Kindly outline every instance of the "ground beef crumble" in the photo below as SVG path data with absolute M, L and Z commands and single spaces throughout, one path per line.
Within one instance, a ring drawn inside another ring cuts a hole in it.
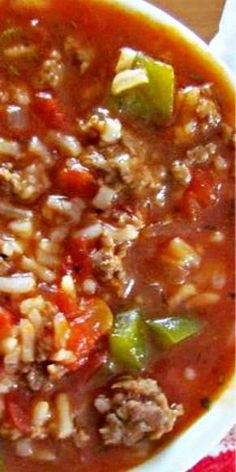
M 155 380 L 138 378 L 138 379 L 127 378 L 119 381 L 111 386 L 111 396 L 99 395 L 95 401 L 95 406 L 98 412 L 102 415 L 103 419 L 102 425 L 99 431 L 106 446 L 107 445 L 120 445 L 131 446 L 145 439 L 156 440 L 173 429 L 176 419 L 183 414 L 183 409 L 182 405 L 169 405 L 165 395 Z

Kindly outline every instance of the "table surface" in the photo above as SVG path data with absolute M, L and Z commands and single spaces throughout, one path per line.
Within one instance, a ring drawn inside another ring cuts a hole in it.
M 217 31 L 219 21 L 225 1 L 226 0 L 148 0 L 152 3 L 158 6 L 178 19 L 188 26 L 206 41 L 209 41 Z

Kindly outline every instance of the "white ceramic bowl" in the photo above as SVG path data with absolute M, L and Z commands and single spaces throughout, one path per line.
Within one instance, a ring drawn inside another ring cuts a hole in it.
M 182 433 L 167 446 L 142 465 L 134 468 L 129 472 L 185 472 L 205 456 L 227 433 L 233 425 L 236 420 L 236 380 L 234 376 L 229 382 L 224 390 L 213 404 L 210 410 L 200 417 L 195 423 Z M 142 0 L 98 0 L 117 5 L 130 12 L 138 12 L 151 21 L 150 27 L 154 28 L 157 25 L 163 24 L 173 29 L 174 33 L 181 37 L 197 51 L 201 54 L 202 58 L 218 71 L 230 88 L 235 87 L 234 80 L 230 72 L 222 61 L 213 55 L 206 43 L 185 26 L 164 12 Z

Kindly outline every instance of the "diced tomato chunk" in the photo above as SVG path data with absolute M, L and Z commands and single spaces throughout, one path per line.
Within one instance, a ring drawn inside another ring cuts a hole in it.
M 97 329 L 93 329 L 89 322 L 85 322 L 83 323 L 75 324 L 72 328 L 70 338 L 69 338 L 67 347 L 75 354 L 78 360 L 78 365 L 82 365 L 87 359 L 90 353 L 94 348 L 102 333 Z
M 3 337 L 7 336 L 12 327 L 13 323 L 13 319 L 12 315 L 9 311 L 2 307 L 0 307 L 0 338 Z
M 55 302 L 59 309 L 68 319 L 72 319 L 78 316 L 78 307 L 77 300 L 74 298 L 68 296 L 63 290 L 60 290 L 56 293 L 55 298 Z
M 6 412 L 9 416 L 10 419 L 14 425 L 18 430 L 24 434 L 30 434 L 31 430 L 31 426 L 29 408 L 29 395 L 22 393 L 24 392 L 16 391 L 17 392 L 12 392 L 6 395 L 5 399 L 6 403 Z
M 61 106 L 56 98 L 51 98 L 50 94 L 44 93 L 39 93 L 35 98 L 33 106 L 35 112 L 40 118 L 44 120 L 46 127 L 53 128 L 63 130 L 68 127 L 68 119 L 64 112 L 62 111 Z
M 113 321 L 113 316 L 111 311 L 107 304 L 102 300 L 96 297 L 84 301 L 82 308 L 84 310 L 84 314 L 79 317 L 71 327 L 71 334 L 66 347 L 75 354 L 78 360 L 78 365 L 82 365 L 87 359 L 89 355 L 94 349 L 99 339 L 111 329 Z
M 89 198 L 94 197 L 98 189 L 97 183 L 93 175 L 85 168 L 78 169 L 80 168 L 71 169 L 64 167 L 59 171 L 58 176 L 58 183 L 61 188 L 66 192 L 79 197 Z
M 191 219 L 196 221 L 200 216 L 202 208 L 206 208 L 213 205 L 218 202 L 219 192 L 219 188 L 217 183 L 213 177 L 205 169 L 197 168 L 193 173 L 192 179 L 190 184 L 184 193 L 180 203 L 180 208 L 183 213 Z
M 189 191 L 196 195 L 196 199 L 201 206 L 206 207 L 212 205 L 216 203 L 218 198 L 218 191 L 216 183 L 213 177 L 209 173 L 208 171 L 199 168 L 194 171 L 192 179 L 189 189 Z

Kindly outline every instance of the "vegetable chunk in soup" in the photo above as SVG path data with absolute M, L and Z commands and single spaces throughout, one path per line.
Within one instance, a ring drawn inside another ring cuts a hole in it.
M 12 0 L 0 2 L 0 280 L 0 431 L 3 472 L 54 472 L 67 465 L 71 472 L 104 472 L 109 471 L 120 472 L 144 461 L 205 411 L 229 379 L 233 368 L 234 281 L 233 276 L 233 163 L 235 138 L 233 130 L 233 93 L 218 72 L 171 31 L 162 27 L 156 29 L 137 16 L 93 0 L 55 1 Z

